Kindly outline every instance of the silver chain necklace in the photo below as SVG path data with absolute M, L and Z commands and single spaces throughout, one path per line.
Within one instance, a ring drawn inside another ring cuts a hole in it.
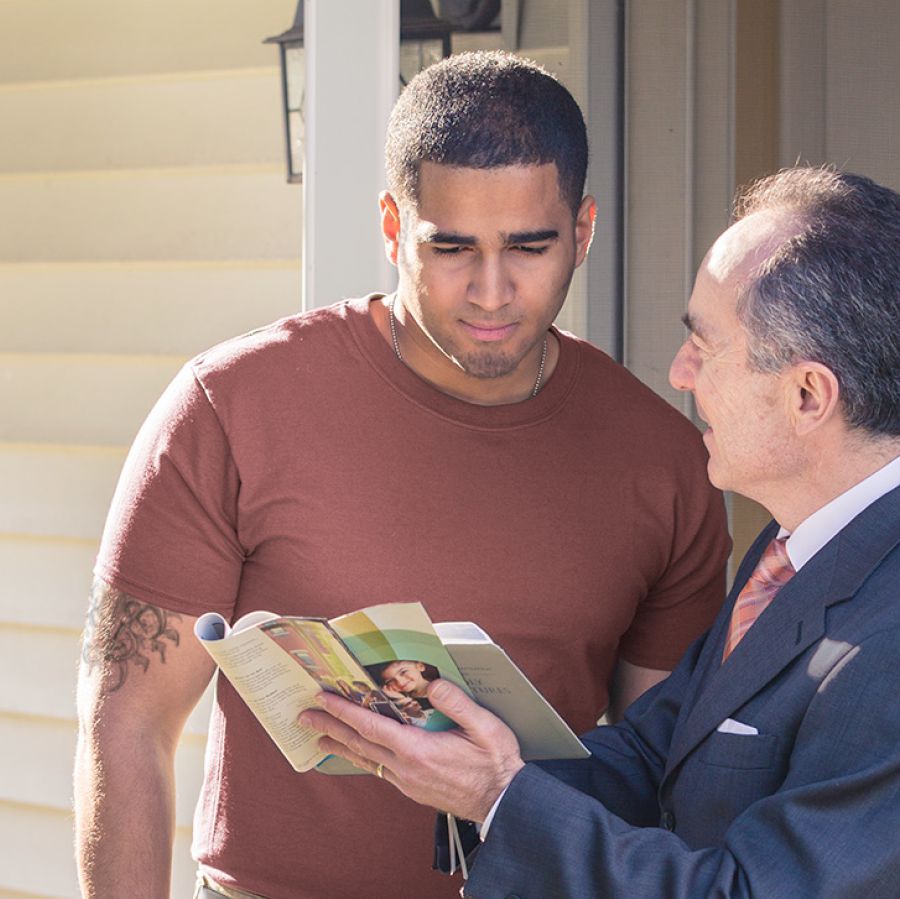
M 404 362 L 400 348 L 396 328 L 394 305 L 396 298 L 393 298 L 389 306 L 389 322 L 393 348 L 398 360 Z M 538 372 L 534 385 L 531 392 L 531 397 L 535 397 L 541 388 L 548 349 L 548 339 L 545 335 L 542 345 L 542 348 Z

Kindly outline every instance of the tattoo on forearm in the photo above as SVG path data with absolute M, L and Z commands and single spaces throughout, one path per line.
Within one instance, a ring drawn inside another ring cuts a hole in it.
M 105 690 L 112 693 L 124 684 L 131 668 L 136 665 L 146 673 L 155 654 L 164 665 L 168 647 L 178 647 L 180 634 L 170 624 L 181 619 L 180 615 L 141 601 L 112 587 L 98 579 L 93 585 L 84 633 L 82 657 L 89 670 L 102 665 L 110 674 Z

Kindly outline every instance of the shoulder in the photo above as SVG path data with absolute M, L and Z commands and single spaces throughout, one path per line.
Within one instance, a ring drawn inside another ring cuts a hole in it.
M 366 314 L 361 300 L 346 300 L 333 305 L 286 317 L 223 342 L 201 353 L 192 360 L 190 365 L 201 381 L 224 376 L 236 369 L 243 375 L 256 370 L 265 371 L 301 351 L 305 353 L 326 353 L 328 345 L 343 338 L 349 330 L 350 322 Z
M 641 381 L 626 368 L 590 342 L 561 330 L 558 334 L 564 352 L 577 354 L 580 368 L 578 402 L 590 408 L 593 417 L 602 421 L 607 428 L 615 428 L 622 441 L 640 447 L 649 454 L 660 453 L 667 455 L 682 449 L 705 459 L 706 455 L 698 429 L 689 418 Z
M 896 759 L 900 739 L 900 708 L 896 701 L 900 680 L 896 662 L 900 651 L 900 617 L 893 595 L 865 596 L 865 590 L 852 601 L 865 605 L 873 617 L 869 620 L 857 619 L 853 625 L 829 629 L 829 635 L 819 643 L 806 670 L 817 682 L 815 694 L 805 716 L 804 730 L 813 741 L 817 732 L 830 732 L 829 755 L 846 751 L 848 765 L 858 762 L 860 738 L 865 741 L 867 751 L 878 745 L 889 745 Z
M 825 549 L 825 563 L 835 566 L 828 585 L 829 592 L 847 599 L 834 605 L 830 622 L 835 625 L 831 637 L 838 633 L 851 645 L 870 638 L 893 640 L 900 634 L 900 605 L 897 601 L 900 578 L 900 512 L 896 497 L 887 496 L 862 514 L 837 536 L 837 552 L 831 554 Z M 808 563 L 813 573 L 818 573 L 820 566 L 814 565 L 815 559 Z M 897 649 L 900 656 L 900 644 Z
M 805 579 L 805 589 L 824 596 L 826 637 L 818 646 L 807 672 L 817 672 L 822 679 L 821 691 L 838 680 L 854 684 L 859 694 L 855 702 L 883 693 L 882 700 L 893 706 L 900 679 L 896 661 L 900 653 L 900 604 L 897 599 L 900 576 L 900 511 L 894 498 L 888 496 L 862 513 L 798 573 L 797 580 Z M 881 533 L 877 528 L 886 522 L 887 526 Z
M 212 415 L 229 440 L 239 442 L 245 438 L 254 446 L 260 445 L 264 433 L 283 433 L 289 428 L 319 421 L 328 409 L 341 408 L 360 396 L 371 382 L 369 363 L 361 348 L 371 324 L 369 317 L 370 298 L 361 298 L 287 317 L 216 345 L 188 362 L 179 379 L 191 403 L 208 407 L 204 415 Z
M 368 316 L 368 298 L 349 300 L 284 318 L 216 345 L 197 356 L 188 363 L 188 367 L 210 403 L 217 408 L 240 401 L 242 397 L 251 402 L 281 402 L 288 396 L 301 395 L 310 389 L 321 390 L 334 376 L 336 365 L 346 366 L 357 352 L 354 334 L 361 332 Z

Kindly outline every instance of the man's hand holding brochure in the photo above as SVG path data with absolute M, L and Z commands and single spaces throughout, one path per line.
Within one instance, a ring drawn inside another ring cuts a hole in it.
M 432 625 L 421 603 L 391 603 L 368 608 L 327 621 L 319 618 L 281 617 L 269 612 L 255 612 L 238 620 L 232 627 L 215 612 L 200 617 L 195 626 L 195 634 L 296 771 L 313 768 L 326 773 L 357 773 L 376 770 L 377 764 L 346 765 L 372 759 L 364 754 L 333 750 L 327 742 L 320 743 L 318 728 L 297 723 L 302 712 L 324 702 L 327 710 L 343 711 L 342 700 L 362 717 L 351 719 L 366 728 L 413 725 L 413 729 L 436 731 L 460 725 L 463 729 L 446 738 L 478 741 L 467 735 L 467 726 L 492 719 L 466 693 L 512 728 L 515 759 L 584 758 L 589 752 L 509 657 L 476 624 L 461 622 Z M 401 741 L 417 739 L 404 729 Z

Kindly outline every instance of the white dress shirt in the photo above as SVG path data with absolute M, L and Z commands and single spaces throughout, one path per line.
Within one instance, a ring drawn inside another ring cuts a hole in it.
M 853 519 L 878 499 L 900 485 L 900 455 L 892 461 L 823 506 L 800 523 L 787 539 L 786 549 L 795 571 L 799 571 L 814 555 Z M 782 527 L 777 536 L 784 537 L 790 533 Z

